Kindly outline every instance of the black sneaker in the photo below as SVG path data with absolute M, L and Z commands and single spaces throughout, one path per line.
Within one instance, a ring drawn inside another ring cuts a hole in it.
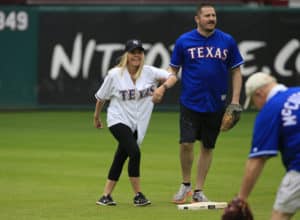
M 134 205 L 137 206 L 146 206 L 151 204 L 151 203 L 140 191 L 139 194 L 138 192 L 134 198 Z
M 104 194 L 96 203 L 96 204 L 106 206 L 114 206 L 116 205 L 116 201 L 115 203 L 110 195 L 105 196 Z

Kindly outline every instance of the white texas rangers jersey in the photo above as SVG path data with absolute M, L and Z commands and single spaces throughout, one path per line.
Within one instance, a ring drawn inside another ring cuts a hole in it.
M 143 140 L 149 123 L 154 104 L 152 101 L 152 95 L 160 79 L 167 79 L 171 74 L 165 70 L 156 68 L 156 67 L 145 65 L 142 70 L 140 77 L 136 80 L 135 85 L 130 76 L 126 68 L 122 73 L 121 68 L 117 67 L 110 70 L 104 80 L 100 88 L 95 95 L 96 99 L 101 100 L 110 100 L 110 102 L 107 111 L 107 126 L 109 127 L 118 123 L 122 123 L 130 127 L 133 132 L 136 131 L 138 135 L 137 142 L 139 146 Z

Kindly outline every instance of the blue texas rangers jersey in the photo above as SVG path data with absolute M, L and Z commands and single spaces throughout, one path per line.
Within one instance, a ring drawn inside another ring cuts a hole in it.
M 170 66 L 177 68 L 182 67 L 180 103 L 188 108 L 198 112 L 214 112 L 223 110 L 228 89 L 229 70 L 239 66 L 243 64 L 243 60 L 238 49 L 236 42 L 231 36 L 217 29 L 214 32 L 211 36 L 207 37 L 203 36 L 195 29 L 182 35 L 177 40 L 171 58 Z
M 287 171 L 292 170 L 296 170 L 300 172 L 300 87 L 294 87 L 282 91 L 277 91 L 277 93 L 268 100 L 257 116 L 254 127 L 251 152 L 250 151 L 249 157 L 274 156 L 280 152 L 282 157 L 282 161 Z

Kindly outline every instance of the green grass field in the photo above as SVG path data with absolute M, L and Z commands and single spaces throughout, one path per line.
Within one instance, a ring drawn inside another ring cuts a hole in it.
M 107 129 L 99 130 L 93 128 L 93 111 L 77 112 L 0 112 L 0 219 L 11 220 L 36 220 L 49 219 L 57 220 L 64 219 L 81 220 L 85 219 L 92 220 L 139 220 L 162 219 L 183 220 L 194 219 L 215 220 L 220 219 L 222 211 L 218 210 L 194 211 L 180 211 L 170 202 L 173 195 L 177 190 L 181 181 L 179 166 L 178 148 L 178 114 L 166 112 L 162 113 L 153 112 L 152 120 L 142 147 L 142 185 L 143 191 L 152 202 L 152 206 L 144 207 L 134 207 L 132 203 L 133 195 L 127 176 L 127 169 L 125 168 L 113 195 L 118 205 L 114 207 L 95 206 L 95 202 L 102 193 L 107 174 L 115 149 L 116 143 Z M 250 143 L 253 121 L 256 113 L 244 113 L 240 122 L 234 129 L 226 133 L 222 133 L 218 140 L 211 169 L 206 182 L 205 193 L 211 200 L 222 201 L 229 201 L 238 191 Z M 279 156 L 269 161 L 258 183 L 249 200 L 256 220 L 264 220 L 269 219 L 276 190 L 284 173 Z M 198 142 L 195 149 L 195 155 L 198 155 Z M 192 176 L 195 180 L 195 169 Z

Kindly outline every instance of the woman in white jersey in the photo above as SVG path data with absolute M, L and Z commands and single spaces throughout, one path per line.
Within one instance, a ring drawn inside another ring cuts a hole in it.
M 102 128 L 103 124 L 100 117 L 100 113 L 106 100 L 110 101 L 107 110 L 107 126 L 114 137 L 118 142 L 118 146 L 116 151 L 108 174 L 108 178 L 105 185 L 103 194 L 96 204 L 101 205 L 116 205 L 111 195 L 116 184 L 121 174 L 123 166 L 127 158 L 129 158 L 128 167 L 128 175 L 135 195 L 133 200 L 134 206 L 144 206 L 152 203 L 142 194 L 140 184 L 140 162 L 141 158 L 140 145 L 145 135 L 150 119 L 154 104 L 153 102 L 159 102 L 161 97 L 152 97 L 154 91 L 160 82 L 164 81 L 160 89 L 165 90 L 175 83 L 177 80 L 176 76 L 171 74 L 165 70 L 156 68 L 152 66 L 144 65 L 144 49 L 140 40 L 133 39 L 126 42 L 124 52 L 118 65 L 110 70 L 104 80 L 100 88 L 95 95 L 97 101 L 94 114 L 94 126 L 97 128 Z

